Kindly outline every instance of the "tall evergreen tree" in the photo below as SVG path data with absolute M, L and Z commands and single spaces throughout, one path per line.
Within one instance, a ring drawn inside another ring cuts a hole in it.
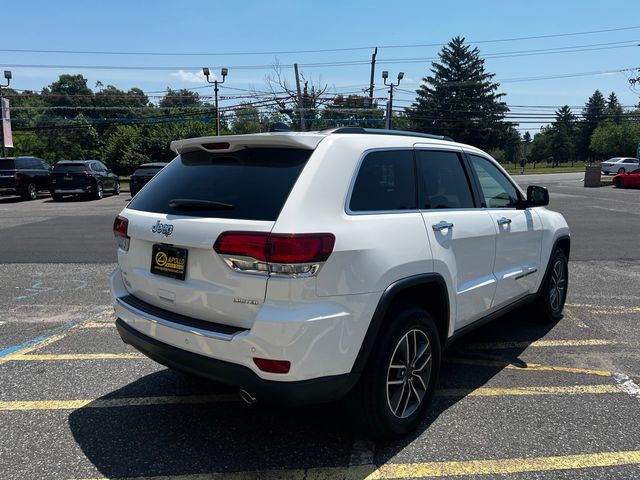
M 621 121 L 623 113 L 623 108 L 617 97 L 614 92 L 611 92 L 607 99 L 605 111 L 607 118 L 617 124 Z
M 576 129 L 576 117 L 573 113 L 568 105 L 565 105 L 555 112 L 556 116 L 552 126 L 552 134 L 551 141 L 549 146 L 553 155 L 555 160 L 554 165 L 561 161 L 566 162 L 570 160 L 573 166 L 574 156 L 574 140 Z
M 432 74 L 423 78 L 423 84 L 418 88 L 416 101 L 408 113 L 417 131 L 447 135 L 459 141 L 488 149 L 498 146 L 507 133 L 508 124 L 504 122 L 504 115 L 509 110 L 502 98 L 505 94 L 497 92 L 500 84 L 492 82 L 494 74 L 486 72 L 484 62 L 477 47 L 472 49 L 461 36 L 454 37 L 439 53 L 440 62 L 433 62 L 431 69 Z
M 580 125 L 578 139 L 576 147 L 576 154 L 583 159 L 593 159 L 594 153 L 589 147 L 591 141 L 591 137 L 594 131 L 597 127 L 605 118 L 606 101 L 602 93 L 597 89 L 589 98 L 582 111 L 583 116 L 583 120 Z

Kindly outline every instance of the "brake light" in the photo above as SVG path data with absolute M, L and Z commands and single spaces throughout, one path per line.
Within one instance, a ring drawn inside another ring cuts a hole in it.
M 219 236 L 214 245 L 214 250 L 223 257 L 225 261 L 232 269 L 240 271 L 252 271 L 253 273 L 276 274 L 292 276 L 309 276 L 315 274 L 319 267 L 319 263 L 326 261 L 332 252 L 335 242 L 334 234 L 327 233 L 301 234 L 271 234 L 264 232 L 224 232 Z
M 230 148 L 230 144 L 226 142 L 220 142 L 218 143 L 208 143 L 202 144 L 202 147 L 208 150 L 226 150 Z
M 289 372 L 291 363 L 285 360 L 276 360 L 260 358 L 254 357 L 253 360 L 260 370 L 266 372 L 270 373 L 285 374 Z
M 17 181 L 21 181 L 24 177 L 24 175 L 20 172 L 16 172 L 14 175 L 15 180 Z
M 117 242 L 119 248 L 127 252 L 129 248 L 130 238 L 128 235 L 128 219 L 121 216 L 117 216 L 114 221 L 113 228 L 113 232 Z

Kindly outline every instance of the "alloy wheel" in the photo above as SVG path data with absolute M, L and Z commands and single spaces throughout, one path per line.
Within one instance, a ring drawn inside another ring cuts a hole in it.
M 394 350 L 388 369 L 386 387 L 387 404 L 390 410 L 395 417 L 402 419 L 410 417 L 420 406 L 426 394 L 431 376 L 432 362 L 432 349 L 427 336 L 422 330 L 412 329 L 401 337 Z
M 35 200 L 37 197 L 37 190 L 35 185 L 33 184 L 29 184 L 28 187 L 28 195 L 31 200 Z
M 550 298 L 550 306 L 553 312 L 559 312 L 563 304 L 566 287 L 566 267 L 564 262 L 559 258 L 554 264 L 551 275 L 550 290 L 549 294 Z

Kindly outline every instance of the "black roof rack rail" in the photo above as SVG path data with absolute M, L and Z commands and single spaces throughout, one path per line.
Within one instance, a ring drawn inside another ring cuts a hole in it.
M 320 131 L 323 133 L 332 134 L 336 133 L 347 134 L 369 134 L 386 135 L 409 136 L 414 137 L 434 139 L 448 141 L 454 141 L 451 137 L 431 134 L 399 130 L 392 130 L 371 128 L 355 127 L 338 127 L 327 129 Z

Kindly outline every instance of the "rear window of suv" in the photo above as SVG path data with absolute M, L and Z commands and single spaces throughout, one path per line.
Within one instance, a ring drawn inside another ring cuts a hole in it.
M 15 169 L 15 164 L 13 159 L 0 159 L 0 170 L 11 170 Z
M 157 166 L 150 166 L 148 167 L 140 167 L 135 170 L 133 174 L 133 175 L 140 176 L 156 175 L 163 167 Z
M 86 165 L 82 164 L 58 164 L 54 166 L 53 171 L 55 173 L 68 173 L 66 172 L 75 173 L 79 173 L 87 171 Z
M 128 206 L 129 209 L 159 213 L 201 217 L 275 221 L 296 181 L 312 152 L 311 150 L 280 148 L 250 148 L 231 153 L 214 153 L 202 151 L 196 151 L 184 153 L 162 169 L 150 184 L 136 196 Z M 170 204 L 172 200 L 180 200 L 202 202 L 201 207 L 190 209 L 174 209 Z M 227 208 L 207 208 L 206 201 L 215 204 L 226 204 Z

